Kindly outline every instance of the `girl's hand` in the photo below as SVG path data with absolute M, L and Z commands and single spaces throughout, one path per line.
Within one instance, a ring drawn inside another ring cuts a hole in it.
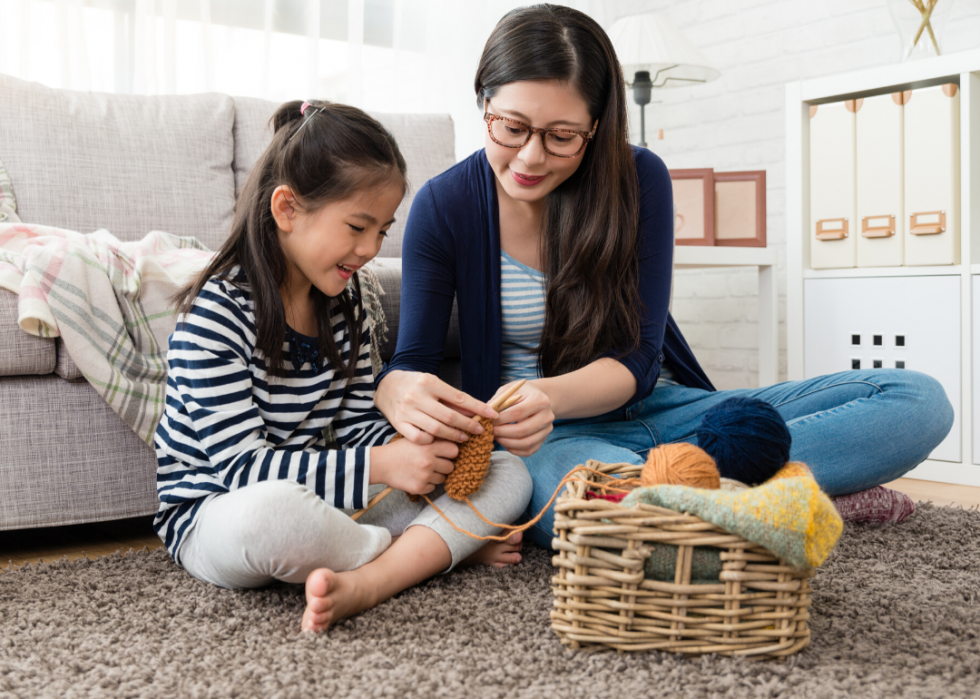
M 437 485 L 442 484 L 454 468 L 452 460 L 458 455 L 458 447 L 455 443 L 443 440 L 436 440 L 426 445 L 416 445 L 406 439 L 400 439 L 383 446 L 371 448 L 371 466 L 369 480 L 371 484 L 382 483 L 411 494 L 427 494 L 433 491 Z
M 533 381 L 529 381 L 517 392 L 524 397 L 513 406 L 501 412 L 499 416 L 494 422 L 494 440 L 510 452 L 523 457 L 535 453 L 553 429 L 554 414 L 551 398 Z M 507 389 L 505 385 L 498 390 L 498 395 Z
M 375 404 L 404 438 L 418 445 L 430 444 L 437 439 L 463 443 L 471 434 L 481 434 L 484 430 L 472 416 L 477 415 L 496 418 L 498 414 L 485 404 L 444 382 L 434 375 L 418 372 L 395 370 L 384 377 L 375 394 Z

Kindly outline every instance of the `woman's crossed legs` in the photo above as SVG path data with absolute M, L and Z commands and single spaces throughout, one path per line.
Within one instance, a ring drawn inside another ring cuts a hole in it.
M 831 496 L 852 493 L 894 480 L 921 463 L 948 434 L 953 424 L 953 410 L 939 382 L 926 375 L 908 370 L 885 369 L 866 371 L 852 371 L 760 388 L 712 392 L 680 386 L 666 386 L 655 389 L 649 397 L 628 409 L 620 410 L 589 420 L 576 420 L 559 422 L 541 449 L 525 460 L 535 485 L 528 514 L 532 516 L 541 510 L 568 471 L 589 459 L 612 463 L 644 464 L 648 450 L 662 443 L 685 442 L 696 443 L 695 432 L 705 411 L 733 396 L 751 396 L 771 403 L 786 420 L 793 439 L 791 459 L 807 463 L 821 487 Z M 529 539 L 540 546 L 550 547 L 554 519 L 552 509 L 529 532 Z

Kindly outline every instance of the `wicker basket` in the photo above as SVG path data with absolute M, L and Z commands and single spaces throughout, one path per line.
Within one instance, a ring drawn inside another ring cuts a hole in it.
M 808 646 L 809 638 L 810 573 L 794 569 L 762 547 L 693 516 L 645 504 L 629 509 L 603 499 L 586 500 L 586 491 L 599 492 L 602 476 L 582 472 L 582 481 L 570 483 L 555 505 L 554 565 L 552 626 L 562 643 L 574 649 L 607 647 L 623 651 L 663 650 L 693 655 L 712 653 L 767 658 L 788 656 Z M 677 562 L 674 583 L 644 579 L 644 561 L 652 553 L 645 541 L 677 545 Z M 723 569 L 716 584 L 691 584 L 692 552 L 698 545 L 718 548 Z M 610 476 L 638 477 L 642 466 L 589 462 L 589 466 Z

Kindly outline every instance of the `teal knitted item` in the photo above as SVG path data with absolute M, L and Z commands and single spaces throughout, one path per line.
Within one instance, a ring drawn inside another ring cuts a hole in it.
M 678 547 L 670 544 L 653 543 L 646 545 L 653 550 L 650 556 L 644 563 L 644 578 L 673 583 L 675 578 Z M 691 575 L 691 583 L 696 584 L 710 584 L 717 583 L 722 567 L 719 549 L 712 547 L 695 547 L 692 552 Z

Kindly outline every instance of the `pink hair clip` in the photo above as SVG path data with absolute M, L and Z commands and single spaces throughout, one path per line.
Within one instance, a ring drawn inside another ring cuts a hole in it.
M 301 125 L 287 141 L 288 143 L 299 134 L 306 125 L 318 112 L 323 111 L 319 108 L 314 108 L 314 109 L 309 118 L 306 118 Z M 308 107 L 313 106 L 308 102 L 303 102 L 300 108 L 301 115 L 305 117 L 305 114 Z

